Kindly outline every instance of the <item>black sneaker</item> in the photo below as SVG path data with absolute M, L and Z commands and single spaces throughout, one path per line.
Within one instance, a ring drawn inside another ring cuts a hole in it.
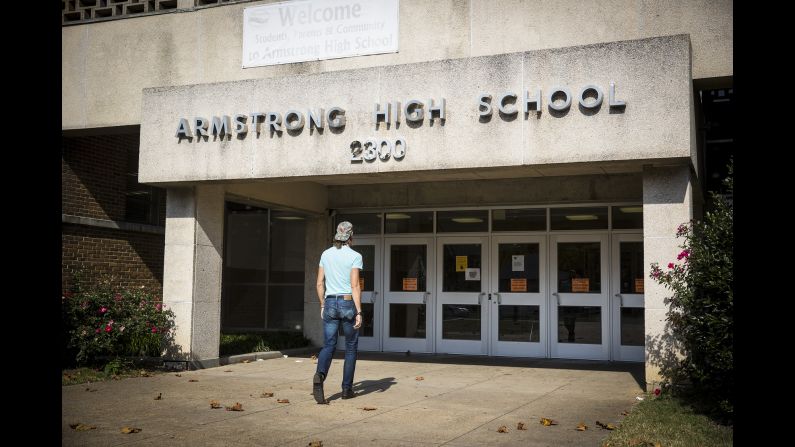
M 323 384 L 324 378 L 321 373 L 317 372 L 313 378 L 313 394 L 314 398 L 318 404 L 324 404 L 326 403 L 324 395 Z
M 353 398 L 356 396 L 351 388 L 346 388 L 344 389 L 343 389 L 341 398 L 344 399 L 348 399 Z

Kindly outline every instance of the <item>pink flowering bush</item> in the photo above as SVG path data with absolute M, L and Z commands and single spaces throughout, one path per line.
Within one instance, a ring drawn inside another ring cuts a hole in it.
M 713 193 L 711 205 L 705 213 L 704 220 L 680 225 L 677 230 L 677 237 L 685 238 L 675 261 L 668 262 L 665 269 L 656 263 L 651 265 L 650 277 L 672 292 L 664 301 L 669 307 L 667 318 L 672 334 L 681 342 L 684 358 L 676 364 L 662 367 L 661 373 L 670 383 L 689 384 L 693 391 L 713 403 L 715 409 L 727 419 L 733 416 L 734 381 L 733 370 L 733 207 L 731 201 Z M 730 177 L 725 181 L 729 193 L 733 192 L 732 171 L 731 165 L 729 169 Z
M 76 364 L 85 364 L 91 362 L 100 356 L 160 356 L 174 324 L 174 313 L 163 306 L 160 297 L 142 289 L 132 290 L 113 290 L 106 285 L 65 292 L 62 297 L 62 311 L 64 327 L 68 341 L 68 347 L 72 350 Z

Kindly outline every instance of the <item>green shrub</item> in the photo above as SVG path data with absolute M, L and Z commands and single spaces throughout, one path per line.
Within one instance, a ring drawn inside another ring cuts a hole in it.
M 73 350 L 74 360 L 78 365 L 94 362 L 99 356 L 159 356 L 171 336 L 174 323 L 174 312 L 163 308 L 160 298 L 145 290 L 114 290 L 107 286 L 101 285 L 87 288 L 79 287 L 74 291 L 64 293 L 62 300 L 62 312 L 69 348 Z
M 682 360 L 661 369 L 661 374 L 671 384 L 689 383 L 700 398 L 712 404 L 724 418 L 732 419 L 733 415 L 734 391 L 733 360 L 733 212 L 732 203 L 721 196 L 712 194 L 712 209 L 706 212 L 703 222 L 695 221 L 679 226 L 677 236 L 686 239 L 676 261 L 669 262 L 666 269 L 652 263 L 650 277 L 674 292 L 665 301 L 669 306 L 667 318 L 673 336 L 681 342 L 684 356 Z M 729 194 L 733 191 L 732 166 L 729 165 L 729 176 L 725 181 Z
M 254 352 L 263 352 L 304 347 L 310 345 L 311 341 L 300 332 L 279 331 L 278 332 L 228 334 L 221 334 L 220 353 L 221 356 L 244 354 Z

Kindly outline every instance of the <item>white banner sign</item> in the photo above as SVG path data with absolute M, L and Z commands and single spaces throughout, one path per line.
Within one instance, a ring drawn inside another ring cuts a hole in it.
M 339 58 L 372 54 L 393 53 L 398 51 L 398 32 L 399 0 L 297 0 L 254 7 L 244 8 L 243 45 L 242 64 L 243 68 Z

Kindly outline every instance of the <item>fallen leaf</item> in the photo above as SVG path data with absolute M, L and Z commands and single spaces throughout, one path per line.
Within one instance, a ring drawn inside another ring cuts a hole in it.
M 113 375 L 111 378 L 114 380 L 121 380 L 121 378 L 117 375 Z
M 522 422 L 518 422 L 517 425 L 517 430 L 527 430 L 527 429 L 524 423 Z
M 662 443 L 656 442 L 654 443 L 654 447 L 662 447 L 661 444 Z
M 311 359 L 313 360 L 317 360 L 317 356 L 314 354 L 312 354 Z
M 225 370 L 222 372 L 233 372 L 233 370 Z
M 189 382 L 198 382 L 198 380 L 196 379 L 189 379 L 188 383 Z
M 136 433 L 140 432 L 143 429 L 138 428 L 126 427 L 126 426 L 121 429 L 121 433 L 125 434 Z
M 178 373 L 174 375 L 177 377 L 181 377 L 182 375 Z
M 500 426 L 497 430 L 498 433 L 507 433 L 508 431 L 507 427 L 503 425 L 504 426 Z
M 220 402 L 219 402 L 216 400 L 211 400 L 210 403 L 210 408 L 212 409 L 216 409 L 221 408 Z
M 154 398 L 154 400 L 162 400 L 162 393 L 159 393 L 157 397 Z
M 587 425 L 584 424 L 584 422 L 581 422 L 577 425 L 576 430 L 580 431 L 584 431 L 587 429 Z
M 277 399 L 277 403 L 290 403 L 289 399 Z
M 624 416 L 627 416 L 629 413 L 627 411 L 623 411 L 620 413 Z
M 78 423 L 73 423 L 69 426 L 73 429 L 77 431 L 86 431 L 96 429 L 96 426 L 86 424 Z
M 365 411 L 372 411 L 377 409 L 376 407 L 372 407 L 367 406 L 360 408 Z
M 322 447 L 323 445 L 322 441 L 318 440 L 312 440 L 308 445 L 308 447 Z
M 272 392 L 263 392 L 262 394 L 261 392 L 261 397 L 266 398 L 273 397 L 274 393 Z
M 244 411 L 241 404 L 237 402 L 232 406 L 230 407 L 226 407 L 226 410 L 229 411 Z
M 548 418 L 541 418 L 540 421 L 541 424 L 545 426 L 558 425 L 558 422 Z
M 251 361 L 247 359 L 248 360 L 243 360 L 242 363 L 248 363 Z
M 424 377 L 422 376 L 419 376 L 415 377 L 416 382 L 417 381 L 421 381 L 424 380 Z
M 143 377 L 151 377 L 151 375 L 144 370 L 140 370 L 139 373 L 140 376 Z
M 98 390 L 96 389 L 86 388 L 85 391 L 92 392 L 94 392 Z
M 616 426 L 611 423 L 604 424 L 599 421 L 596 421 L 596 425 L 604 429 L 611 430 L 613 430 L 617 428 Z

